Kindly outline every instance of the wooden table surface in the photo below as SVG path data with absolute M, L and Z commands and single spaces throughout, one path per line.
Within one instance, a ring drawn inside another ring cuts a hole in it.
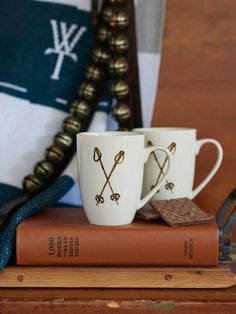
M 197 128 L 199 137 L 211 137 L 216 138 L 222 143 L 224 151 L 224 161 L 220 170 L 211 182 L 195 200 L 202 208 L 215 213 L 226 195 L 235 187 L 236 123 L 236 16 L 236 0 L 168 0 L 164 36 L 163 50 L 157 104 L 153 118 L 153 125 L 172 126 L 188 126 Z M 32 288 L 0 288 L 0 313 L 87 313 L 122 313 L 212 313 L 216 314 L 229 313 L 236 313 L 236 286 L 225 289 L 87 289 Z M 214 159 L 214 151 L 209 148 L 204 148 L 199 158 L 196 183 L 204 176 L 209 169 Z
M 77 313 L 81 314 L 98 313 L 140 313 L 144 314 L 149 313 L 182 313 L 186 314 L 197 313 L 232 314 L 236 312 L 236 287 L 226 289 L 213 289 L 202 290 L 186 289 L 188 290 L 173 289 L 79 289 L 0 289 L 0 313 L 24 314 L 33 313 Z

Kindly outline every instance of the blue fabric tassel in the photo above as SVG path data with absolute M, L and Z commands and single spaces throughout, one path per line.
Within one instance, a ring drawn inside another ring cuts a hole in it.
M 69 176 L 65 175 L 61 177 L 52 185 L 50 187 L 34 197 L 27 202 L 18 209 L 11 219 L 9 223 L 1 233 L 0 236 L 0 270 L 1 272 L 6 265 L 15 247 L 16 233 L 16 229 L 18 224 L 20 223 L 26 218 L 40 211 L 45 208 L 49 207 L 53 205 L 63 196 L 69 191 L 74 184 L 74 180 Z

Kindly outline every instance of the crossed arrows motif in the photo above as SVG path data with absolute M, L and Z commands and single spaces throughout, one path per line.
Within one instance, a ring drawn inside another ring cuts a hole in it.
M 160 171 L 155 184 L 152 185 L 151 188 L 152 189 L 158 184 L 161 177 L 161 175 L 165 176 L 164 168 L 168 160 L 168 159 L 167 155 L 162 165 L 160 163 L 155 153 L 155 152 L 150 153 L 153 155 L 156 162 Z M 165 189 L 171 191 L 171 193 L 173 193 L 174 185 L 174 183 L 167 180 L 166 179 Z M 176 152 L 176 143 L 171 143 L 168 147 L 168 149 L 172 155 Z M 154 145 L 149 139 L 147 142 L 147 146 L 154 146 Z
M 118 201 L 120 198 L 120 194 L 115 192 L 114 191 L 110 182 L 110 178 L 115 169 L 117 165 L 122 163 L 124 161 L 125 153 L 124 151 L 121 151 L 116 154 L 114 158 L 114 162 L 112 167 L 108 175 L 107 174 L 104 167 L 102 160 L 102 154 L 99 148 L 95 147 L 94 149 L 94 153 L 93 157 L 94 161 L 100 163 L 100 165 L 102 169 L 105 176 L 106 180 L 104 184 L 100 193 L 95 196 L 95 200 L 97 201 L 96 205 L 98 205 L 100 203 L 104 203 L 104 200 L 103 193 L 108 183 L 108 185 L 112 194 L 110 195 L 110 199 L 118 204 L 119 204 Z

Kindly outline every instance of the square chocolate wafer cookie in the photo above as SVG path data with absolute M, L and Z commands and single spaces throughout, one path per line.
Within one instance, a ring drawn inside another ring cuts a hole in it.
M 201 224 L 205 224 L 211 222 L 214 218 L 210 215 L 206 213 L 202 210 L 193 202 L 187 198 L 179 198 L 181 199 L 165 200 L 155 201 L 151 201 L 150 204 L 154 210 L 158 211 L 157 212 L 167 224 L 173 227 L 179 226 L 183 226 Z
M 149 208 L 142 208 L 138 210 L 135 217 L 140 219 L 147 220 L 153 220 L 160 219 L 160 215 L 158 214 L 156 210 L 151 207 Z

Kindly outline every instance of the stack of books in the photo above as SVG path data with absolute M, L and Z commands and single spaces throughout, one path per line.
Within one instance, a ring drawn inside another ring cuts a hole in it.
M 18 265 L 59 265 L 112 266 L 214 266 L 218 265 L 218 229 L 215 221 L 205 224 L 191 226 L 175 227 L 171 227 L 160 220 L 146 221 L 139 219 L 135 219 L 133 223 L 129 225 L 119 226 L 96 226 L 89 223 L 82 208 L 68 207 L 52 207 L 46 209 L 40 213 L 28 218 L 19 225 L 17 229 L 16 254 Z

